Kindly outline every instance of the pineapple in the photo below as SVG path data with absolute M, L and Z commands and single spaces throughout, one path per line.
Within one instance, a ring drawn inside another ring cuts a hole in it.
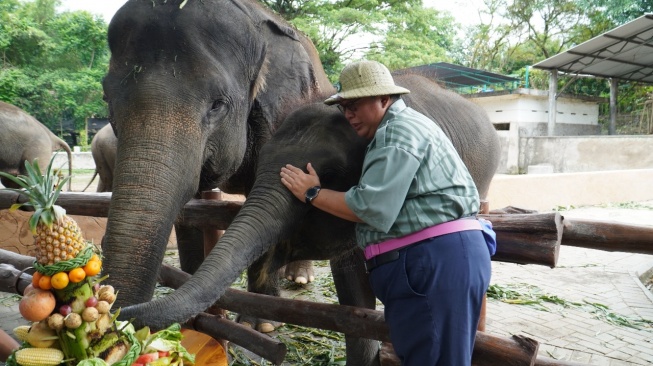
M 24 205 L 34 207 L 34 212 L 29 221 L 29 226 L 35 240 L 35 245 L 32 255 L 36 256 L 36 261 L 43 266 L 50 265 L 75 258 L 86 246 L 80 229 L 76 222 L 66 214 L 66 210 L 55 204 L 62 187 L 71 177 L 63 178 L 54 173 L 52 167 L 53 160 L 51 160 L 43 176 L 36 159 L 31 163 L 26 160 L 25 164 L 27 175 L 15 177 L 5 173 L 0 172 L 1 176 L 6 177 L 24 189 L 23 190 L 11 189 L 27 195 L 29 202 L 12 205 L 12 210 Z

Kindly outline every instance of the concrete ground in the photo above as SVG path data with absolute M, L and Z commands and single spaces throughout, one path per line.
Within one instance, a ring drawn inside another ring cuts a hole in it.
M 492 299 L 488 301 L 486 331 L 493 334 L 505 336 L 516 334 L 527 336 L 540 342 L 539 354 L 550 358 L 573 361 L 595 365 L 653 365 L 653 294 L 644 284 L 650 277 L 650 271 L 653 267 L 653 255 L 610 252 L 563 246 L 560 252 L 558 266 L 553 269 L 541 266 L 493 262 L 493 276 L 491 284 L 504 289 L 514 289 L 518 292 L 536 299 L 551 299 L 531 305 L 512 304 Z M 588 219 L 607 220 L 631 224 L 653 226 L 653 209 L 603 208 L 591 207 L 562 212 L 563 216 Z M 653 207 L 653 202 L 647 202 L 648 207 Z

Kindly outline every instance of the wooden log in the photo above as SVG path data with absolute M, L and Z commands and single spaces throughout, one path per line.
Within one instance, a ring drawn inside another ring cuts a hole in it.
M 559 248 L 563 232 L 562 218 L 558 212 L 538 214 L 492 214 L 479 216 L 491 221 L 497 236 L 497 251 L 491 260 L 525 264 L 537 264 L 555 267 L 559 254 Z
M 89 193 L 61 192 L 59 198 L 56 203 L 66 209 L 68 215 L 76 215 L 98 217 L 108 217 L 109 204 L 111 197 L 111 193 Z M 24 203 L 28 201 L 26 195 L 17 193 L 18 192 L 0 190 L 0 209 L 6 209 L 15 203 Z M 25 207 L 25 209 L 31 211 L 31 207 Z
M 233 289 L 228 289 L 224 295 L 217 301 L 216 305 L 231 311 L 252 316 L 304 326 L 341 332 L 353 336 L 390 342 L 388 329 L 381 311 L 341 305 L 325 304 L 299 300 L 294 300 L 246 292 Z M 477 332 L 473 357 L 476 365 L 498 366 L 503 365 L 533 365 L 536 359 L 538 343 L 534 340 L 523 337 L 504 338 L 491 335 L 481 332 Z M 162 282 L 165 286 L 177 288 L 192 276 L 172 266 L 164 264 L 161 268 L 160 280 L 170 279 L 170 282 Z
M 0 263 L 0 292 L 15 293 L 22 295 L 26 287 L 31 284 L 32 275 L 24 272 L 7 263 Z
M 566 245 L 608 251 L 613 251 L 648 254 L 653 254 L 653 227 L 649 226 L 633 225 L 618 223 L 586 219 L 581 219 L 563 218 L 563 228 L 562 245 Z
M 16 268 L 20 270 L 24 269 L 33 265 L 35 258 L 31 256 L 28 256 L 17 253 L 3 249 L 0 249 L 0 263 L 9 264 Z
M 524 336 L 514 335 L 510 338 L 494 337 L 482 332 L 477 332 L 476 341 L 473 353 L 472 361 L 472 365 L 477 366 L 489 366 L 500 365 L 509 366 L 534 365 L 539 347 L 539 343 L 532 339 Z M 510 352 L 496 352 L 499 350 L 510 350 Z
M 230 201 L 220 201 L 200 199 L 192 199 L 185 205 L 183 210 L 179 216 L 178 221 L 182 222 L 187 225 L 202 228 L 211 228 L 219 230 L 225 230 L 229 225 L 242 206 L 242 202 Z M 61 193 L 56 203 L 65 208 L 68 214 L 75 215 L 98 217 L 107 217 L 108 215 L 111 193 L 91 193 L 61 192 Z M 10 191 L 4 191 L 0 190 L 0 209 L 9 209 L 13 203 L 22 203 L 27 201 L 26 196 Z

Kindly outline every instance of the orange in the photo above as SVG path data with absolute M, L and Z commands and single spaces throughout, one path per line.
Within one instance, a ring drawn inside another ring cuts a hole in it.
M 52 276 L 51 280 L 51 284 L 54 289 L 62 289 L 66 287 L 69 283 L 69 278 L 67 273 L 64 272 L 60 272 Z
M 68 273 L 68 275 L 70 282 L 76 283 L 80 282 L 85 279 L 86 275 L 85 270 L 81 267 L 79 267 L 72 270 Z
M 40 288 L 39 285 L 39 281 L 43 275 L 43 274 L 39 272 L 35 272 L 33 275 L 32 280 L 32 286 L 35 288 Z
M 43 290 L 49 290 L 52 288 L 51 281 L 51 276 L 43 275 L 39 280 L 39 288 Z
M 100 257 L 96 254 L 93 254 L 91 258 L 90 257 L 90 261 L 98 261 L 102 262 L 101 261 Z
M 86 276 L 94 276 L 98 274 L 101 270 L 102 264 L 99 260 L 91 260 L 83 267 L 84 273 L 85 271 Z

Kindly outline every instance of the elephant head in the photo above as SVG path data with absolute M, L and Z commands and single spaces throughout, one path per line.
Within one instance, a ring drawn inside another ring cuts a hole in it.
M 168 238 L 181 207 L 198 192 L 217 187 L 228 193 L 245 193 L 253 183 L 255 164 L 260 148 L 277 128 L 280 114 L 289 103 L 311 96 L 330 84 L 309 41 L 252 0 L 209 0 L 188 2 L 180 0 L 129 0 L 114 16 L 109 26 L 108 38 L 111 55 L 109 69 L 103 83 L 111 124 L 118 139 L 118 144 L 112 196 L 103 246 L 108 282 L 120 289 L 119 303 L 123 305 L 148 301 L 152 296 Z

